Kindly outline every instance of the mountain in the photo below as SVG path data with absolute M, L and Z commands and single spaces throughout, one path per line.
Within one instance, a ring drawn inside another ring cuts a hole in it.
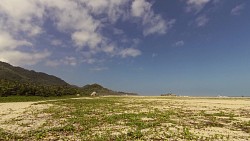
M 74 95 L 78 94 L 84 96 L 88 96 L 92 93 L 96 91 L 98 95 L 138 95 L 133 93 L 119 92 L 113 91 L 102 86 L 98 84 L 87 85 L 83 87 L 74 86 L 69 84 L 63 80 L 55 76 L 40 72 L 36 72 L 32 70 L 28 70 L 20 67 L 13 66 L 7 63 L 3 62 L 0 61 L 0 96 L 18 95 L 33 96 L 33 95 L 40 96 L 53 96 L 70 95 Z
M 80 89 L 87 93 L 91 94 L 92 92 L 103 93 L 101 94 L 107 93 L 105 94 L 112 93 L 113 93 L 113 91 L 103 87 L 104 86 L 102 86 L 98 84 L 89 84 L 84 86 Z
M 16 67 L 4 62 L 1 62 L 0 60 L 0 79 L 2 79 L 12 81 L 24 82 L 40 84 L 45 85 L 56 85 L 60 86 L 65 85 L 70 85 L 67 83 L 63 80 L 55 76 L 40 72 L 36 72 L 32 70 L 28 70 L 20 67 Z
M 89 84 L 84 86 L 80 89 L 83 91 L 87 94 L 89 94 L 89 95 L 93 92 L 97 92 L 98 95 L 139 95 L 135 93 L 119 92 L 118 92 L 108 89 L 109 88 L 104 88 L 104 87 L 98 84 Z

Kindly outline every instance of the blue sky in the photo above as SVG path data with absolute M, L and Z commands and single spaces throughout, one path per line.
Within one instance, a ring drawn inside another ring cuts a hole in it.
M 171 92 L 181 95 L 191 95 L 214 96 L 220 95 L 237 96 L 250 96 L 250 15 L 250 1 L 246 0 L 52 0 L 1 0 L 0 5 L 0 61 L 4 61 L 12 64 L 58 76 L 71 84 L 81 86 L 92 83 L 97 83 L 114 90 L 121 91 L 136 92 L 142 95 L 156 95 Z

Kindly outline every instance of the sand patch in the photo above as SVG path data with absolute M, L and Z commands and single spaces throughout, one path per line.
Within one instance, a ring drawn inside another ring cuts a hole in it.
M 107 124 L 108 125 L 104 125 L 96 127 L 92 129 L 93 135 L 98 135 L 100 136 L 104 134 L 109 133 L 113 136 L 117 136 L 122 134 L 126 134 L 130 131 L 133 131 L 134 129 L 128 126 L 121 125 L 117 125 Z
M 241 131 L 234 131 L 229 129 L 217 127 L 207 127 L 209 128 L 201 129 L 192 129 L 191 132 L 193 132 L 195 134 L 200 136 L 211 137 L 217 138 L 217 140 L 222 140 L 239 141 L 244 141 L 248 140 L 249 136 L 249 134 Z
M 49 115 L 40 112 L 44 109 L 50 108 L 49 107 L 53 105 L 49 104 L 43 104 L 33 105 L 38 102 L 14 102 L 12 103 L 1 103 L 0 106 L 0 128 L 4 129 L 4 130 L 16 133 L 20 133 L 25 132 L 36 129 L 41 126 L 45 123 Z
M 85 97 L 81 97 L 77 98 L 70 98 L 73 99 L 93 99 L 95 98 Z

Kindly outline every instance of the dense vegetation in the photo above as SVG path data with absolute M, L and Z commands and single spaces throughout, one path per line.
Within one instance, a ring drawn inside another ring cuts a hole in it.
M 11 65 L 7 63 L 1 62 L 0 60 L 0 79 L 3 79 L 11 81 L 27 82 L 31 83 L 35 83 L 45 85 L 70 85 L 61 79 L 55 76 L 46 74 L 41 72 L 36 72 L 32 70 L 27 70 L 23 68 L 19 67 L 16 67 Z
M 69 95 L 73 95 L 79 93 L 80 93 L 80 89 L 76 87 L 74 87 L 67 85 L 62 86 L 56 85 L 45 85 L 33 83 L 24 82 L 12 81 L 2 79 L 1 81 L 0 79 L 0 96 L 11 96 L 15 95 L 24 96 L 46 96 L 44 97 L 51 96 L 56 96 Z
M 12 81 L 1 79 L 0 80 L 0 95 L 1 97 L 12 96 L 42 96 L 46 97 L 51 96 L 57 96 L 72 95 L 89 96 L 92 92 L 96 92 L 100 95 L 118 95 L 119 93 L 102 87 L 101 85 L 97 84 L 87 85 L 81 88 L 76 86 L 66 85 L 46 85 L 26 82 Z
M 27 70 L 20 67 L 15 67 L 7 63 L 1 62 L 0 60 L 0 97 L 13 96 L 44 96 L 42 97 L 55 96 L 74 95 L 87 96 L 89 95 L 93 92 L 97 92 L 99 96 L 100 95 L 123 95 L 128 93 L 120 92 L 116 92 L 103 87 L 101 85 L 97 84 L 87 85 L 83 87 L 72 86 L 61 79 L 55 76 L 49 75 L 44 73 Z
M 90 85 L 89 84 L 84 86 L 80 89 L 84 92 L 87 93 L 91 94 L 89 93 L 96 92 L 100 95 L 105 95 L 110 94 L 108 95 L 117 94 L 117 92 L 115 92 L 106 88 L 105 88 L 102 86 L 98 84 L 94 84 Z
M 35 83 L 25 82 L 15 81 L 11 81 L 4 79 L 0 79 L 0 97 L 13 96 L 41 96 L 45 97 L 52 96 L 56 96 L 73 95 L 88 96 L 93 92 L 97 92 L 98 95 L 127 95 L 125 94 L 132 95 L 137 95 L 133 93 L 117 92 L 105 88 L 98 84 L 87 85 L 83 87 L 79 87 L 70 85 L 47 85 Z
M 70 85 L 61 79 L 57 77 L 43 73 L 39 72 L 36 72 L 32 70 L 27 70 L 20 67 L 15 67 L 7 63 L 1 62 L 0 63 L 0 96 L 11 96 L 15 95 L 20 96 L 42 96 L 46 97 L 51 96 L 58 96 L 69 95 L 82 94 L 84 93 L 80 93 L 80 89 L 76 87 L 74 87 Z

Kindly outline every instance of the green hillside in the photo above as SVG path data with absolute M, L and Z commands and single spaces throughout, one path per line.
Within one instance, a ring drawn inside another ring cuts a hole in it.
M 98 84 L 92 84 L 90 85 L 86 85 L 81 88 L 81 90 L 88 94 L 91 94 L 93 92 L 97 92 L 98 95 L 139 95 L 135 93 L 121 92 L 114 91 L 107 88 L 105 88 L 102 86 Z
M 20 96 L 46 96 L 44 97 L 52 96 L 75 95 L 85 96 L 89 96 L 93 92 L 97 92 L 97 95 L 131 95 L 131 93 L 117 92 L 108 89 L 98 84 L 87 85 L 83 87 L 79 87 L 71 85 L 67 83 L 63 80 L 55 76 L 40 72 L 36 72 L 32 70 L 28 70 L 20 67 L 16 67 L 9 64 L 8 63 L 0 62 L 0 96 L 11 96 L 15 95 Z
M 97 92 L 98 93 L 109 93 L 113 92 L 113 91 L 103 87 L 104 86 L 102 86 L 98 84 L 90 84 L 92 85 L 89 84 L 84 86 L 80 89 L 87 93 Z
M 41 72 L 36 72 L 32 70 L 27 70 L 23 68 L 13 66 L 7 63 L 1 62 L 0 60 L 0 79 L 8 80 L 11 81 L 26 82 L 39 84 L 46 85 L 61 85 L 59 86 L 66 85 L 70 85 L 61 79 L 55 76 L 46 74 Z

